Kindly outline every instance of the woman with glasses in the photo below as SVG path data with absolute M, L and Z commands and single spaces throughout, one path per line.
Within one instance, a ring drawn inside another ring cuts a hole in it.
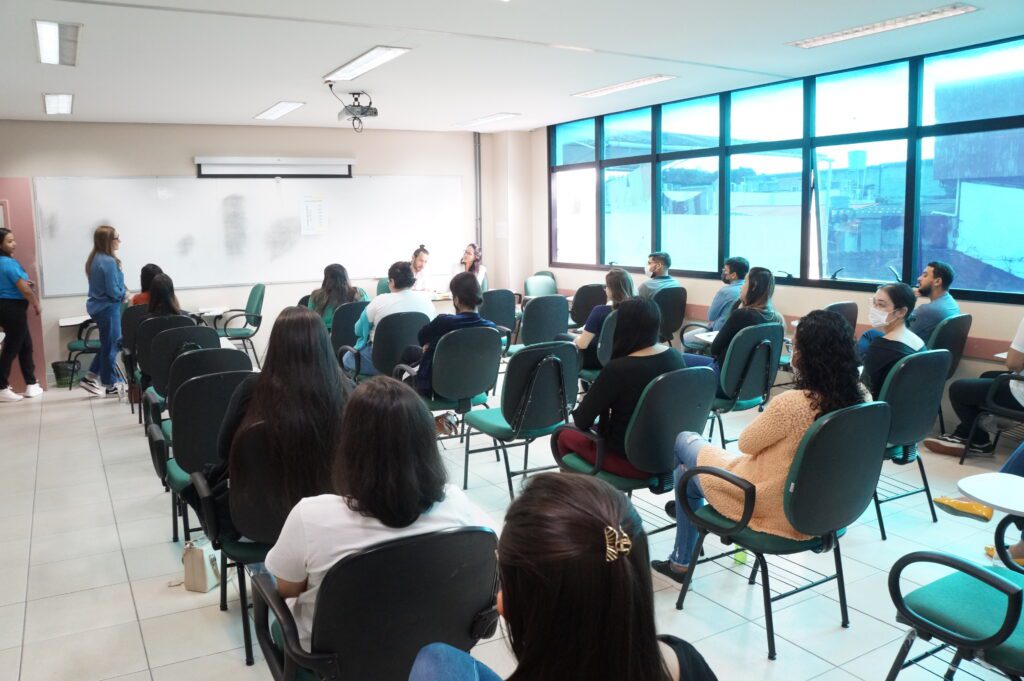
M 900 282 L 887 284 L 879 288 L 870 300 L 869 319 L 872 327 L 882 333 L 872 339 L 863 357 L 862 381 L 870 391 L 873 399 L 877 399 L 886 378 L 894 365 L 902 358 L 922 350 L 926 343 L 906 327 L 906 320 L 914 310 L 916 298 L 913 290 L 909 285 Z
M 96 228 L 94 235 L 94 247 L 87 260 L 85 270 L 89 282 L 88 290 L 87 311 L 99 329 L 101 349 L 94 357 L 89 372 L 80 385 L 96 397 L 118 396 L 115 371 L 118 348 L 121 336 L 120 311 L 126 292 L 121 262 L 115 255 L 120 246 L 120 238 L 114 227 L 103 225 Z

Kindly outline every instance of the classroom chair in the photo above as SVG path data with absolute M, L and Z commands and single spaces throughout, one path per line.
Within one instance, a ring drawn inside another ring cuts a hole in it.
M 159 422 L 161 413 L 165 408 L 170 368 L 175 359 L 184 352 L 202 349 L 215 349 L 220 347 L 220 340 L 215 330 L 205 326 L 182 326 L 161 331 L 153 338 L 150 351 L 149 370 L 150 385 L 143 394 L 143 408 L 148 411 L 150 422 Z
M 524 304 L 522 318 L 520 322 L 517 343 L 510 346 L 507 351 L 507 355 L 514 355 L 525 347 L 539 343 L 554 341 L 561 334 L 566 334 L 568 330 L 568 301 L 563 295 L 545 295 L 527 300 Z
M 310 294 L 306 294 L 299 299 L 297 306 L 303 308 L 307 308 L 311 296 Z
M 354 346 L 358 340 L 354 328 L 363 311 L 369 303 L 366 299 L 342 304 L 335 309 L 331 331 L 331 339 L 333 351 L 337 358 L 339 350 L 342 346 Z
M 389 279 L 386 277 L 379 279 L 377 285 L 376 291 L 376 295 L 386 294 L 390 292 Z
M 856 338 L 857 321 L 859 313 L 859 308 L 857 303 L 852 301 L 842 301 L 827 305 L 824 310 L 829 311 L 833 311 L 841 315 L 847 322 L 850 326 L 851 334 L 852 332 Z
M 719 427 L 722 448 L 734 440 L 726 440 L 722 414 L 763 407 L 767 402 L 778 371 L 783 341 L 783 326 L 777 323 L 768 323 L 748 327 L 740 331 L 731 341 L 719 374 L 719 387 L 712 409 L 713 416 L 708 435 L 709 439 L 713 437 L 716 419 Z
M 478 310 L 482 318 L 492 321 L 506 337 L 503 341 L 503 349 L 507 349 L 511 342 L 511 336 L 516 327 L 518 317 L 517 316 L 515 294 L 509 289 L 496 289 L 483 292 L 482 297 L 482 303 Z
M 142 320 L 136 332 L 135 345 L 135 357 L 139 373 L 139 382 L 140 390 L 144 393 L 150 387 L 152 370 L 151 363 L 153 341 L 158 334 L 169 329 L 181 328 L 195 326 L 194 322 L 190 317 L 183 315 L 163 315 Z M 142 407 L 143 422 L 146 427 L 152 422 L 148 410 Z
M 672 343 L 675 334 L 681 330 L 685 318 L 687 298 L 687 290 L 682 287 L 671 287 L 662 289 L 656 292 L 653 299 L 661 314 L 661 324 L 660 333 L 662 342 Z
M 83 355 L 96 354 L 101 350 L 101 342 L 98 336 L 99 329 L 92 319 L 87 319 L 78 325 L 76 333 L 76 339 L 67 343 L 66 348 L 68 352 L 67 362 L 71 363 L 78 362 Z M 69 382 L 69 391 L 77 385 L 76 378 L 78 372 L 73 372 Z
M 135 341 L 137 329 L 142 317 L 146 314 L 148 309 L 148 305 L 133 305 L 124 310 L 121 317 L 121 356 L 125 371 L 125 375 L 129 390 L 129 405 L 134 415 L 136 402 L 141 405 L 141 392 L 139 385 L 141 377 L 137 371 L 137 364 L 135 360 Z M 139 415 L 139 423 L 143 422 L 140 410 Z
M 955 375 L 963 354 L 972 324 L 973 318 L 970 314 L 958 314 L 942 320 L 933 331 L 929 339 L 924 339 L 929 350 L 935 350 L 943 349 L 951 352 L 952 360 L 946 378 L 947 382 Z M 938 411 L 941 434 L 946 434 L 944 418 L 940 403 Z
M 849 621 L 839 539 L 849 525 L 856 521 L 871 501 L 881 470 L 890 422 L 890 407 L 882 402 L 871 402 L 852 406 L 829 413 L 814 422 L 803 437 L 791 466 L 784 489 L 783 506 L 787 520 L 798 532 L 811 537 L 805 540 L 794 540 L 753 530 L 748 525 L 754 509 L 756 490 L 753 484 L 724 469 L 699 466 L 685 471 L 677 485 L 683 490 L 692 477 L 707 475 L 722 479 L 742 491 L 744 506 L 740 520 L 729 519 L 707 504 L 694 511 L 685 503 L 674 505 L 698 528 L 698 536 L 676 604 L 681 610 L 696 570 L 700 564 L 745 551 L 755 556 L 755 565 L 747 583 L 753 586 L 760 570 L 768 644 L 768 659 L 776 658 L 772 606 L 773 602 L 832 580 L 837 580 L 842 627 L 849 627 Z M 781 594 L 772 595 L 765 555 L 785 556 L 806 552 L 833 552 L 836 573 Z M 726 544 L 735 544 L 736 548 L 719 555 L 700 559 L 707 534 L 715 534 Z
M 607 295 L 603 284 L 587 284 L 577 289 L 573 297 L 570 309 L 570 316 L 573 328 L 579 328 L 585 324 L 593 308 L 607 303 Z
M 536 276 L 546 276 L 556 282 L 556 288 L 557 286 L 557 282 L 555 274 L 551 271 L 538 271 L 533 274 Z
M 998 445 L 998 441 L 1002 432 L 1010 429 L 1024 422 L 1024 409 L 1003 407 L 995 402 L 994 396 L 1002 385 L 1007 385 L 1013 382 L 1024 382 L 1024 376 L 1006 373 L 995 378 L 987 394 L 981 411 L 972 423 L 967 442 L 973 442 L 977 430 L 985 425 L 990 431 L 994 431 L 994 445 Z M 959 464 L 963 464 L 971 448 L 966 446 L 960 457 Z
M 538 275 L 529 276 L 524 283 L 524 293 L 523 304 L 531 298 L 558 294 L 556 283 L 553 277 L 546 275 Z
M 380 375 L 391 376 L 395 368 L 401 361 L 403 353 L 410 346 L 418 345 L 418 333 L 429 321 L 428 317 L 420 312 L 401 312 L 385 316 L 375 327 L 372 349 L 372 365 Z M 359 382 L 372 376 L 362 373 L 362 355 L 351 346 L 343 345 L 337 350 L 340 362 L 346 353 L 354 353 L 355 369 L 352 375 L 353 380 Z
M 214 326 L 220 337 L 226 338 L 233 342 L 240 343 L 244 351 L 251 352 L 257 366 L 261 365 L 252 339 L 259 330 L 262 320 L 262 308 L 264 300 L 265 290 L 265 284 L 256 284 L 251 288 L 245 309 L 235 309 L 227 310 L 223 315 L 219 315 L 214 318 Z M 244 325 L 238 327 L 229 327 L 230 322 L 241 319 Z
M 613 311 L 605 318 L 600 332 L 596 340 L 590 340 L 597 343 L 596 354 L 598 360 L 602 367 L 608 364 L 611 360 L 615 331 L 617 323 L 617 311 Z M 596 381 L 601 369 L 581 369 L 578 376 L 582 382 L 592 385 Z M 698 430 L 704 430 L 702 425 Z

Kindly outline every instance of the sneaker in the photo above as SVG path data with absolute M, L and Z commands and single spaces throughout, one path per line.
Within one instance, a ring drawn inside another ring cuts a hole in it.
M 99 376 L 95 372 L 87 371 L 85 375 L 85 379 L 93 383 L 99 383 Z
M 990 454 L 994 452 L 995 447 L 995 443 L 991 440 L 983 444 L 974 444 L 969 447 L 968 452 L 970 454 Z
M 96 383 L 83 379 L 78 385 L 94 396 L 102 396 L 103 391 L 103 387 Z
M 6 388 L 0 391 L 0 402 L 16 402 L 21 400 L 24 398 L 22 396 L 17 394 L 9 387 Z
M 103 398 L 118 397 L 119 393 L 117 386 L 99 386 L 94 390 L 90 390 L 91 396 Z
M 43 395 L 44 391 L 38 383 L 34 383 L 26 386 L 25 392 L 22 394 L 26 398 L 34 398 Z
M 653 560 L 650 567 L 656 572 L 682 585 L 686 579 L 687 570 L 677 570 L 673 568 L 671 561 L 667 560 Z
M 932 452 L 954 456 L 960 456 L 966 447 L 966 438 L 962 438 L 954 435 L 944 435 L 937 438 L 927 438 L 922 443 Z
M 86 390 L 90 390 L 99 387 L 99 383 L 98 379 L 87 376 L 81 379 L 78 385 Z

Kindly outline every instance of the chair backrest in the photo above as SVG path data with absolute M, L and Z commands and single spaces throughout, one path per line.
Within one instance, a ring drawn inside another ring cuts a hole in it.
M 146 304 L 129 306 L 123 313 L 121 319 L 121 347 L 129 354 L 134 354 L 136 351 L 135 347 L 137 330 L 142 317 L 147 313 L 148 307 Z
M 253 373 L 249 371 L 233 371 L 198 376 L 185 381 L 176 391 L 175 396 L 173 452 L 176 462 L 186 473 L 201 472 L 206 464 L 219 463 L 218 446 L 218 435 L 230 400 L 237 386 Z
M 871 501 L 879 479 L 890 427 L 890 406 L 884 402 L 869 402 L 834 411 L 817 419 L 805 433 L 790 468 L 784 490 L 783 505 L 787 519 L 798 532 L 813 536 L 826 536 L 855 522 Z
M 602 325 L 597 341 L 596 355 L 598 360 L 602 367 L 606 365 L 611 361 L 614 341 L 614 337 L 617 324 L 617 311 L 613 310 L 609 314 L 605 319 Z
M 311 643 L 313 653 L 332 654 L 337 658 L 338 681 L 406 681 L 418 651 L 427 643 L 442 642 L 468 652 L 477 642 L 481 634 L 477 624 L 480 619 L 492 620 L 497 586 L 496 537 L 488 527 L 463 527 L 407 537 L 379 544 L 343 558 L 327 571 L 317 593 Z
M 297 304 L 298 307 L 307 308 L 311 295 L 312 294 L 306 294 L 300 298 Z
M 358 342 L 354 327 L 359 318 L 370 301 L 361 300 L 342 304 L 335 309 L 331 330 L 331 338 L 334 354 L 337 355 L 339 348 L 344 345 L 353 346 Z
M 930 338 L 926 340 L 928 348 L 934 350 L 943 349 L 951 352 L 952 358 L 946 379 L 952 378 L 958 367 L 971 329 L 973 319 L 970 314 L 958 314 L 945 319 L 937 325 Z
M 850 326 L 851 332 L 855 333 L 857 326 L 857 320 L 859 312 L 858 303 L 851 301 L 843 301 L 827 305 L 824 309 L 827 311 L 833 311 L 841 315 L 847 322 Z
M 533 297 L 553 295 L 557 295 L 557 287 L 554 278 L 544 275 L 534 275 L 527 278 L 524 283 L 524 296 Z
M 502 415 L 511 426 L 517 437 L 519 433 L 547 428 L 563 422 L 571 409 L 571 404 L 575 399 L 579 368 L 578 351 L 573 343 L 565 340 L 532 345 L 524 348 L 511 357 L 507 365 L 501 398 Z
M 150 364 L 152 353 L 152 343 L 157 334 L 170 329 L 196 325 L 194 320 L 184 315 L 163 315 L 142 320 L 138 325 L 135 341 L 136 350 L 135 354 L 139 367 L 143 374 L 151 375 Z
M 283 478 L 284 472 L 281 458 L 272 451 L 266 429 L 262 421 L 251 424 L 236 432 L 232 442 L 229 469 L 230 486 L 229 505 L 232 523 L 242 536 L 257 542 L 272 544 L 276 542 L 291 508 L 284 507 L 280 482 Z
M 483 292 L 482 297 L 482 303 L 479 309 L 479 314 L 484 318 L 500 326 L 510 329 L 514 329 L 516 320 L 515 315 L 515 294 L 509 289 L 495 289 Z
M 521 343 L 528 345 L 552 341 L 560 334 L 565 334 L 568 330 L 568 303 L 566 297 L 559 295 L 543 295 L 529 300 L 524 306 L 519 334 Z
M 627 429 L 625 439 L 625 454 L 634 467 L 652 473 L 663 473 L 671 471 L 679 465 L 674 452 L 675 440 L 680 433 L 686 431 L 703 432 L 717 390 L 717 380 L 710 367 L 696 367 L 672 371 L 657 377 L 646 386 L 637 403 Z
M 930 432 L 941 403 L 949 366 L 952 356 L 948 350 L 931 350 L 916 353 L 900 359 L 891 369 L 882 386 L 878 399 L 890 405 L 892 420 L 888 441 L 889 445 L 908 445 L 915 444 L 925 438 Z
M 682 286 L 664 288 L 657 291 L 654 296 L 654 301 L 659 308 L 661 315 L 661 337 L 671 340 L 682 327 L 685 317 L 687 298 L 687 290 Z
M 260 316 L 262 313 L 262 309 L 265 293 L 265 284 L 255 284 L 250 291 L 245 310 L 248 315 Z M 256 323 L 254 320 L 247 318 L 245 323 L 249 325 Z
M 379 295 L 390 292 L 389 281 L 390 280 L 386 277 L 379 279 L 377 284 L 376 291 L 376 295 Z
M 502 336 L 494 329 L 486 326 L 454 330 L 442 336 L 435 349 L 431 371 L 431 385 L 434 393 L 447 399 L 466 403 L 459 406 L 468 411 L 471 398 L 489 391 L 496 383 L 502 352 Z
M 538 271 L 533 274 L 536 276 L 546 276 L 550 278 L 554 281 L 556 281 L 556 287 L 557 285 L 557 281 L 555 275 L 552 271 Z
M 170 367 L 177 355 L 181 353 L 184 345 L 189 344 L 191 350 L 204 349 L 214 349 L 220 347 L 220 340 L 215 329 L 205 326 L 184 326 L 163 331 L 156 335 L 152 342 L 150 351 L 149 374 L 153 387 L 159 395 L 166 395 Z
M 607 303 L 607 296 L 603 284 L 588 284 L 579 288 L 575 293 L 570 311 L 570 315 L 574 323 L 583 326 L 594 307 Z
M 720 373 L 720 382 L 722 391 L 728 398 L 743 401 L 767 396 L 777 374 L 783 341 L 783 326 L 774 322 L 752 326 L 742 329 L 732 340 L 726 354 Z
M 168 408 L 173 419 L 175 412 L 175 394 L 182 384 L 195 377 L 209 374 L 240 371 L 252 372 L 252 361 L 247 353 L 238 349 L 219 347 L 220 348 L 191 351 L 178 356 L 172 363 L 170 368 L 166 395 Z
M 418 332 L 429 322 L 429 318 L 423 312 L 401 312 L 387 315 L 376 324 L 372 349 L 372 358 L 374 367 L 380 374 L 391 376 L 394 367 L 401 362 L 402 355 L 406 348 L 412 345 L 418 345 Z

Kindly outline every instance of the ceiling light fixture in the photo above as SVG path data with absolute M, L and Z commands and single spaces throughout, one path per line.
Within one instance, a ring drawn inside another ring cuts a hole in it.
M 607 95 L 630 89 L 649 85 L 669 80 L 675 79 L 677 76 L 667 75 L 652 75 L 646 77 L 603 87 L 574 94 L 573 96 L 578 97 L 593 98 Z
M 68 115 L 72 114 L 73 94 L 44 94 L 44 106 L 46 115 Z
M 942 7 L 890 19 L 815 37 L 787 43 L 792 46 L 807 49 L 814 48 L 834 43 L 858 38 L 944 19 L 977 11 L 977 7 L 963 3 L 954 3 Z
M 77 62 L 77 51 L 79 32 L 82 25 L 36 20 L 36 32 L 39 61 L 44 64 L 75 66 Z
M 468 128 L 484 126 L 503 120 L 520 116 L 521 114 L 517 113 L 503 112 L 492 114 L 463 123 L 458 124 L 458 127 Z
M 594 52 L 595 50 L 591 48 L 568 45 L 558 44 L 552 44 L 551 47 L 558 49 L 572 51 L 590 53 Z
M 324 80 L 330 82 L 354 80 L 365 73 L 386 63 L 408 52 L 409 48 L 382 46 L 377 46 L 366 52 L 324 76 Z
M 281 101 L 268 109 L 257 115 L 253 118 L 260 120 L 276 120 L 304 105 L 304 102 L 299 102 Z

